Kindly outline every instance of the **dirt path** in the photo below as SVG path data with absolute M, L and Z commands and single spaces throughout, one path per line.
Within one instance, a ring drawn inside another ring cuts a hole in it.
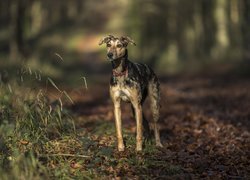
M 250 128 L 250 83 L 249 79 L 233 77 L 223 77 L 215 76 L 213 77 L 186 77 L 161 79 L 162 102 L 161 115 L 162 119 L 161 124 L 161 134 L 163 141 L 164 147 L 159 153 L 159 158 L 169 163 L 177 164 L 181 166 L 185 176 L 213 177 L 236 178 L 250 177 L 250 136 L 249 132 Z M 103 81 L 96 85 L 92 86 L 82 94 L 77 91 L 70 93 L 76 102 L 70 109 L 80 120 L 77 125 L 80 127 L 93 126 L 97 124 L 85 124 L 85 120 L 94 122 L 100 120 L 113 123 L 113 109 L 108 92 L 108 76 L 105 76 Z M 123 105 L 123 124 L 124 128 L 135 133 L 135 122 L 131 116 L 130 105 Z M 150 112 L 146 111 L 147 117 L 150 118 Z M 153 172 L 158 170 L 151 168 Z

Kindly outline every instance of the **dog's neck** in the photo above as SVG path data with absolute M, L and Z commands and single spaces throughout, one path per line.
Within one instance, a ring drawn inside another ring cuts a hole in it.
M 125 55 L 119 58 L 112 61 L 111 61 L 113 73 L 114 72 L 117 74 L 123 73 L 123 72 L 127 71 L 127 63 L 128 59 L 127 61 L 128 53 L 126 48 L 126 50 Z

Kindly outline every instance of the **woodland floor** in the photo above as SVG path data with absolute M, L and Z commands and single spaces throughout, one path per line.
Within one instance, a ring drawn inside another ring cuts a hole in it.
M 180 178 L 205 178 L 205 177 L 229 179 L 248 179 L 250 175 L 250 83 L 249 78 L 227 74 L 221 75 L 216 74 L 212 75 L 168 77 L 169 78 L 161 78 L 161 137 L 163 142 L 164 148 L 158 149 L 152 154 L 143 154 L 144 160 L 154 160 L 154 163 L 149 164 L 145 167 L 132 166 L 128 165 L 125 169 L 117 168 L 110 170 L 112 174 L 119 176 L 144 176 L 155 178 Z M 115 138 L 113 109 L 108 90 L 108 76 L 102 76 L 95 85 L 90 85 L 86 91 L 71 90 L 70 95 L 76 104 L 67 106 L 74 115 L 76 122 L 76 126 L 79 131 L 88 131 L 94 134 L 98 134 L 99 140 L 108 145 L 111 141 L 116 142 Z M 132 116 L 130 105 L 123 104 L 122 111 L 123 127 L 126 132 L 131 133 L 135 136 L 135 121 Z M 116 158 L 129 158 L 129 154 L 133 153 L 135 145 L 130 143 L 130 149 L 122 153 L 116 152 L 112 155 Z M 147 101 L 144 108 L 147 118 L 151 118 L 148 103 Z M 93 130 L 99 127 L 102 127 L 98 133 Z M 173 165 L 173 171 L 169 170 L 169 165 Z M 110 135 L 110 129 L 114 130 Z
M 9 141 L 6 133 L 3 144 L 10 147 L 3 150 L 2 158 L 3 162 L 9 154 L 13 154 L 13 149 L 17 149 L 22 152 L 33 151 L 37 154 L 43 155 L 46 151 L 49 155 L 58 154 L 85 154 L 91 157 L 84 160 L 80 157 L 56 158 L 52 157 L 40 160 L 47 171 L 49 177 L 68 178 L 114 178 L 118 177 L 160 179 L 191 179 L 195 178 L 250 179 L 250 85 L 249 66 L 241 67 L 237 69 L 221 72 L 223 68 L 218 67 L 212 71 L 208 70 L 190 75 L 168 76 L 160 77 L 161 87 L 161 113 L 160 131 L 164 148 L 155 148 L 154 141 L 148 141 L 144 143 L 144 150 L 140 153 L 135 153 L 135 123 L 129 104 L 122 104 L 122 119 L 125 143 L 126 147 L 125 152 L 117 152 L 116 145 L 115 129 L 112 103 L 109 97 L 109 69 L 107 65 L 102 71 L 104 65 L 94 61 L 95 53 L 83 58 L 92 61 L 65 67 L 56 64 L 56 68 L 63 68 L 64 77 L 55 80 L 59 88 L 65 90 L 74 103 L 63 103 L 63 111 L 73 118 L 75 129 L 73 133 L 64 129 L 58 134 L 55 130 L 48 132 L 47 123 L 31 127 L 27 131 L 31 132 L 29 136 L 25 134 L 21 136 L 11 135 L 14 140 Z M 26 114 L 22 113 L 22 103 L 33 109 L 31 110 L 36 115 L 40 107 L 36 99 L 30 103 L 22 100 L 23 96 L 28 94 L 18 86 L 16 90 L 20 90 L 17 96 L 20 100 L 19 114 L 27 119 Z M 2 103 L 6 108 L 2 110 L 1 116 L 6 118 L 7 125 L 11 121 L 8 114 L 17 115 L 16 111 L 10 112 L 8 107 L 15 107 L 16 101 L 9 92 L 8 98 L 13 100 L 11 106 L 8 99 Z M 39 88 L 46 89 L 46 95 L 52 104 L 48 107 L 53 106 L 58 98 L 57 94 L 61 95 L 55 87 L 46 88 L 41 84 Z M 79 80 L 82 72 L 90 75 L 87 79 L 88 88 L 86 89 L 83 82 Z M 152 117 L 147 100 L 143 108 L 148 120 Z M 24 138 L 28 138 L 29 145 L 21 150 L 18 142 Z M 36 130 L 40 131 L 41 127 L 44 138 L 37 140 Z M 42 116 L 46 117 L 52 110 L 41 110 Z M 37 123 L 37 116 L 31 116 L 31 122 Z M 28 125 L 22 120 L 24 127 Z M 11 89 L 7 82 L 7 89 Z M 31 80 L 32 86 L 36 83 Z M 50 120 L 56 119 L 53 115 Z M 13 161 L 13 165 L 18 164 Z M 45 173 L 40 176 L 45 176 Z

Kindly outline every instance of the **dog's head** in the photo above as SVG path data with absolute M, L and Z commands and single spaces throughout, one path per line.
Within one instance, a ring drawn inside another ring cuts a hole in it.
M 123 37 L 117 38 L 119 37 L 114 37 L 113 35 L 109 35 L 105 37 L 104 37 L 100 40 L 99 45 L 106 44 L 107 48 L 107 55 L 108 59 L 112 61 L 113 60 L 118 59 L 122 57 L 126 54 L 126 49 L 129 43 L 130 44 L 136 45 L 134 41 L 131 38 L 122 36 Z

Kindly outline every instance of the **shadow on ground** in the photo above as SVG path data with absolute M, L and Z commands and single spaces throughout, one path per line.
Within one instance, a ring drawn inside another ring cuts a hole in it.
M 249 148 L 250 112 L 250 80 L 249 76 L 244 76 L 240 73 L 228 73 L 222 74 L 216 73 L 211 75 L 205 73 L 203 74 L 186 76 L 164 77 L 161 78 L 162 105 L 161 112 L 161 133 L 164 145 L 164 148 L 159 152 L 159 156 L 167 162 L 181 165 L 184 174 L 199 174 L 200 177 L 216 177 L 239 178 L 245 177 L 250 174 L 246 167 L 249 167 Z M 76 117 L 78 126 L 92 129 L 101 124 L 108 122 L 108 125 L 104 128 L 114 127 L 113 107 L 109 97 L 108 87 L 109 75 L 108 74 L 97 77 L 99 83 L 91 84 L 88 90 L 83 93 L 80 97 L 75 93 L 71 94 L 77 103 L 68 107 Z M 124 104 L 122 112 L 123 122 L 123 127 L 130 132 L 135 133 L 135 121 L 131 115 L 130 105 Z M 150 112 L 146 111 L 147 119 L 151 118 Z M 148 109 L 148 102 L 146 102 L 144 109 Z M 105 128 L 102 133 L 105 134 Z

